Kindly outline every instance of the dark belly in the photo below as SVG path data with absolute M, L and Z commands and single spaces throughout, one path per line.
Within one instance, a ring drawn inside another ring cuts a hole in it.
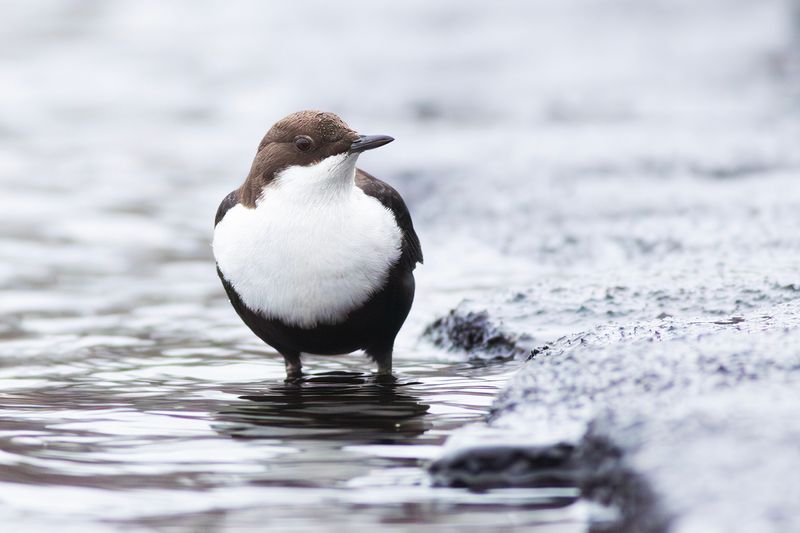
M 304 328 L 288 325 L 276 318 L 266 318 L 246 307 L 239 296 L 218 270 L 221 280 L 234 308 L 247 326 L 259 337 L 281 353 L 302 352 L 323 355 L 330 355 L 347 353 L 361 349 L 390 346 L 409 312 L 414 297 L 414 280 L 412 272 L 397 266 L 390 272 L 386 285 L 361 307 L 350 312 L 341 323 L 320 325 L 310 328 Z

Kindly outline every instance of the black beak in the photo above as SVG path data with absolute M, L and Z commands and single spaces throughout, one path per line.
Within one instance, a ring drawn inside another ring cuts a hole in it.
M 348 153 L 357 153 L 376 148 L 392 142 L 395 138 L 384 135 L 360 135 L 351 145 Z

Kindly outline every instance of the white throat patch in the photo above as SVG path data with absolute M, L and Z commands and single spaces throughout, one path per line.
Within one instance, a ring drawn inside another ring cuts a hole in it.
M 357 155 L 340 154 L 308 167 L 295 166 L 284 169 L 265 189 L 253 210 L 240 204 L 231 208 L 214 230 L 213 251 L 220 270 L 248 308 L 291 325 L 309 328 L 319 324 L 332 324 L 342 321 L 348 313 L 366 302 L 385 283 L 390 267 L 400 258 L 401 232 L 391 211 L 357 187 L 354 180 Z

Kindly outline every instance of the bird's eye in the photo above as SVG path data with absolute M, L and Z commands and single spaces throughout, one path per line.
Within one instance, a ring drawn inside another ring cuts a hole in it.
M 298 150 L 302 152 L 306 152 L 310 150 L 313 146 L 313 141 L 309 137 L 305 136 L 298 136 L 294 141 L 295 146 Z

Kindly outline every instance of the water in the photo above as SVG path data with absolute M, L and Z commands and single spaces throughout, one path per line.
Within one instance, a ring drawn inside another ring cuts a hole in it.
M 588 0 L 508 2 L 493 10 L 478 2 L 267 2 L 44 0 L 0 4 L 0 211 L 0 518 L 21 530 L 224 530 L 244 526 L 333 530 L 516 525 L 556 531 L 582 530 L 584 513 L 572 490 L 495 490 L 481 494 L 430 487 L 423 467 L 454 428 L 479 421 L 517 364 L 470 366 L 463 353 L 438 352 L 418 339 L 425 326 L 465 299 L 541 344 L 612 320 L 711 314 L 720 319 L 796 297 L 798 127 L 796 65 L 797 28 L 790 28 L 784 0 L 652 0 L 643 3 Z M 246 330 L 228 304 L 214 271 L 209 245 L 213 215 L 221 198 L 242 182 L 260 138 L 276 118 L 305 107 L 335 111 L 360 132 L 395 136 L 397 142 L 363 156 L 361 167 L 396 185 L 409 203 L 427 260 L 418 271 L 416 304 L 396 344 L 397 384 L 375 383 L 361 356 L 310 359 L 308 382 L 284 385 L 282 361 Z
M 0 416 L 2 460 L 0 494 L 4 522 L 34 529 L 57 525 L 87 531 L 119 528 L 168 530 L 201 528 L 205 531 L 250 526 L 273 526 L 275 530 L 374 527 L 405 529 L 440 524 L 492 527 L 549 524 L 556 531 L 573 531 L 581 521 L 580 513 L 570 505 L 576 498 L 576 489 L 507 489 L 478 494 L 459 489 L 432 488 L 423 468 L 454 428 L 482 419 L 500 386 L 514 369 L 514 365 L 457 364 L 407 360 L 393 382 L 382 382 L 364 370 L 362 357 L 313 359 L 314 371 L 298 383 L 284 383 L 281 356 L 245 350 L 235 356 L 210 349 L 167 355 L 143 347 L 122 358 L 113 352 L 63 364 L 5 366 L 3 406 Z

